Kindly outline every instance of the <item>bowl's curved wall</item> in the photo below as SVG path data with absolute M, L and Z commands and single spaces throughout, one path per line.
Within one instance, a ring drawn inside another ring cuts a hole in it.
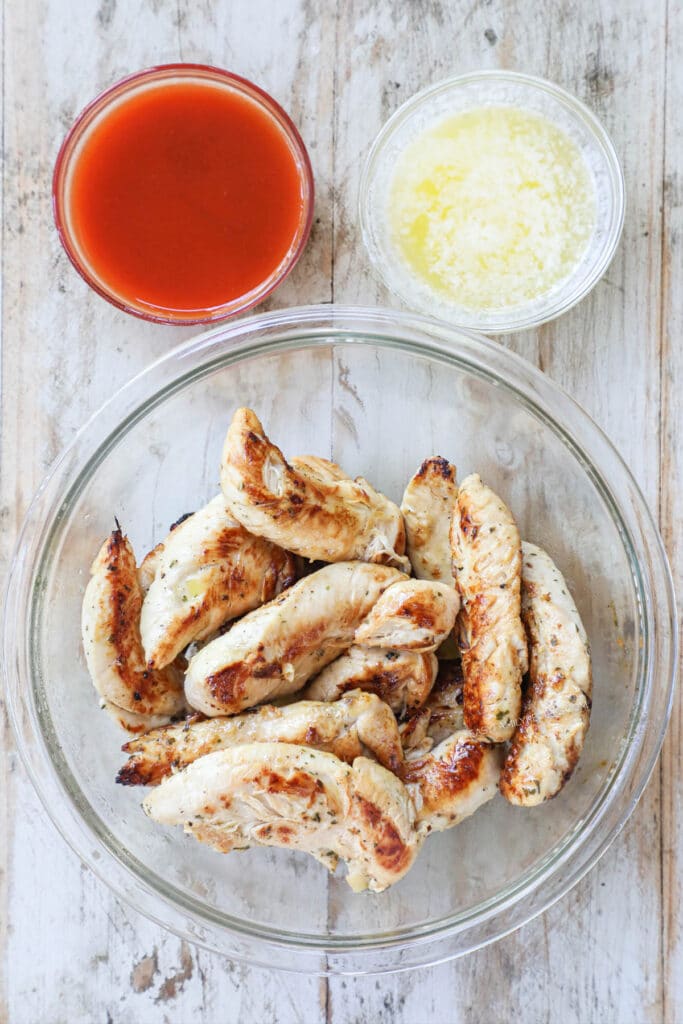
M 497 345 L 415 318 L 377 311 L 323 309 L 274 313 L 213 332 L 177 350 L 131 383 L 85 428 L 32 508 L 8 595 L 7 654 L 11 703 L 24 754 L 52 814 L 83 857 L 121 892 L 164 923 L 224 951 L 281 966 L 308 969 L 387 969 L 454 956 L 499 935 L 550 903 L 586 870 L 624 819 L 641 789 L 662 738 L 671 686 L 673 604 L 661 547 L 639 493 L 608 443 L 586 416 L 541 375 Z M 90 562 L 117 515 L 140 558 L 180 515 L 197 508 L 217 493 L 220 450 L 231 413 L 241 403 L 253 406 L 285 453 L 312 452 L 331 457 L 352 474 L 362 474 L 398 501 L 408 476 L 427 455 L 441 453 L 456 463 L 461 477 L 475 469 L 511 504 L 524 537 L 547 547 L 568 578 L 592 643 L 595 684 L 592 728 L 576 776 L 556 801 L 528 812 L 496 799 L 458 828 L 429 840 L 409 877 L 383 895 L 359 897 L 304 855 L 262 849 L 226 858 L 146 819 L 140 808 L 141 792 L 114 786 L 124 736 L 101 710 L 89 680 L 80 646 L 80 607 Z

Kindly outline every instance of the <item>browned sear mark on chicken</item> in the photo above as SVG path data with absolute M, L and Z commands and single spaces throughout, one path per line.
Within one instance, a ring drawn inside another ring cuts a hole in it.
M 300 771 L 295 772 L 289 776 L 284 776 L 274 771 L 263 771 L 256 781 L 265 792 L 307 799 L 310 806 L 319 794 L 323 792 L 323 785 L 320 779 L 315 778 L 306 772 Z
M 371 828 L 376 837 L 374 841 L 374 852 L 376 858 L 386 871 L 401 873 L 412 858 L 411 851 L 401 838 L 392 822 L 387 819 L 376 805 L 359 794 L 355 794 L 361 817 Z
M 415 476 L 422 479 L 434 471 L 444 479 L 451 482 L 455 480 L 455 470 L 452 464 L 446 459 L 441 456 L 434 456 L 424 460 Z
M 462 513 L 460 516 L 460 528 L 464 535 L 472 541 L 476 540 L 479 530 L 479 526 L 473 521 L 468 513 Z
M 245 680 L 249 673 L 248 667 L 243 663 L 239 663 L 233 666 L 229 666 L 214 674 L 207 677 L 206 683 L 210 692 L 215 699 L 227 704 L 238 701 L 245 691 Z
M 424 595 L 418 595 L 403 602 L 398 611 L 399 615 L 409 619 L 418 627 L 428 630 L 434 630 L 436 623 L 434 611 L 433 601 L 425 598 Z
M 428 758 L 406 761 L 402 776 L 404 782 L 420 782 L 424 799 L 428 803 L 430 793 L 439 794 L 445 792 L 454 795 L 468 787 L 478 776 L 485 749 L 480 741 L 465 741 L 454 747 L 450 757 L 440 759 Z
M 462 704 L 463 673 L 461 660 L 456 659 L 440 659 L 438 673 L 431 694 L 435 701 L 444 693 L 453 693 L 458 704 Z M 459 695 L 455 697 L 456 691 L 459 691 Z

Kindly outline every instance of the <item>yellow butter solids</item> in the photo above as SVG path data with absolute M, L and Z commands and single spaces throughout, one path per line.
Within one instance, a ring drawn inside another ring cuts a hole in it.
M 450 302 L 473 311 L 500 309 L 521 305 L 539 297 L 569 276 L 587 248 L 595 223 L 595 193 L 590 171 L 576 144 L 557 126 L 540 114 L 512 107 L 481 107 L 451 116 L 422 131 L 399 156 L 390 187 L 389 218 L 392 241 L 403 263 L 425 285 Z
M 185 582 L 185 595 L 183 599 L 188 598 L 191 600 L 204 596 L 208 588 L 206 579 L 201 574 L 188 578 Z

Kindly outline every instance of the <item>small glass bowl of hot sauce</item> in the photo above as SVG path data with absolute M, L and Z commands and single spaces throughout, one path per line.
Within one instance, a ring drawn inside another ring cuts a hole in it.
M 76 120 L 60 149 L 53 176 L 53 203 L 56 226 L 70 261 L 93 289 L 116 306 L 141 318 L 165 323 L 190 324 L 224 319 L 254 306 L 282 282 L 300 257 L 311 229 L 314 197 L 313 175 L 306 149 L 294 124 L 282 108 L 256 85 L 227 71 L 203 65 L 173 64 L 149 69 L 123 79 L 92 102 Z

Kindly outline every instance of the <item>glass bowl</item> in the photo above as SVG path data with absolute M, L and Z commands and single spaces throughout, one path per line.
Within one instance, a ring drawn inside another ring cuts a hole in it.
M 61 146 L 54 169 L 52 189 L 54 219 L 60 239 L 73 266 L 89 285 L 101 296 L 120 309 L 146 320 L 179 325 L 218 321 L 248 310 L 264 299 L 287 277 L 302 254 L 311 230 L 314 204 L 314 181 L 309 157 L 298 130 L 287 114 L 271 96 L 249 81 L 225 70 L 206 65 L 182 63 L 152 67 L 126 77 L 95 98 L 78 116 Z M 84 252 L 72 223 L 69 198 L 74 165 L 89 134 L 114 107 L 140 91 L 189 81 L 196 84 L 229 90 L 254 103 L 269 117 L 282 134 L 290 150 L 298 171 L 301 196 L 301 212 L 297 228 L 286 253 L 266 279 L 245 294 L 209 309 L 175 309 L 159 307 L 139 298 L 134 304 L 120 295 L 97 273 Z
M 359 215 L 362 237 L 372 263 L 384 284 L 410 307 L 461 326 L 492 334 L 503 333 L 534 327 L 560 316 L 587 295 L 604 273 L 612 259 L 622 231 L 625 207 L 623 174 L 612 141 L 593 113 L 572 95 L 549 81 L 519 73 L 493 70 L 455 76 L 436 83 L 412 97 L 389 118 L 372 145 L 364 167 L 359 188 Z M 571 274 L 546 293 L 526 303 L 497 310 L 472 311 L 451 303 L 417 279 L 397 252 L 391 236 L 387 206 L 395 165 L 400 155 L 422 130 L 447 116 L 483 106 L 517 106 L 544 116 L 565 132 L 580 150 L 592 176 L 596 200 L 596 222 L 586 250 Z
M 4 632 L 4 661 L 10 713 L 24 761 L 49 815 L 78 855 L 121 897 L 179 935 L 234 958 L 283 969 L 325 973 L 390 971 L 450 959 L 494 940 L 546 909 L 585 874 L 623 826 L 643 790 L 660 749 L 670 708 L 676 655 L 674 598 L 667 562 L 654 522 L 628 470 L 604 435 L 581 409 L 542 373 L 492 341 L 421 317 L 389 311 L 322 306 L 279 311 L 221 327 L 177 348 L 131 381 L 90 420 L 53 467 L 28 512 L 9 577 Z M 592 726 L 577 773 L 561 794 L 545 806 L 524 811 L 497 797 L 456 829 L 429 838 L 407 878 L 382 895 L 357 895 L 305 854 L 266 849 L 224 856 L 146 818 L 140 807 L 142 792 L 113 784 L 125 736 L 99 706 L 80 651 L 80 607 L 92 558 L 117 517 L 141 555 L 181 516 L 217 494 L 220 451 L 231 413 L 240 403 L 253 406 L 286 453 L 312 452 L 333 458 L 352 474 L 362 474 L 395 499 L 421 460 L 436 451 L 454 460 L 461 476 L 475 469 L 511 504 L 524 537 L 545 546 L 567 576 L 592 641 L 595 683 Z

